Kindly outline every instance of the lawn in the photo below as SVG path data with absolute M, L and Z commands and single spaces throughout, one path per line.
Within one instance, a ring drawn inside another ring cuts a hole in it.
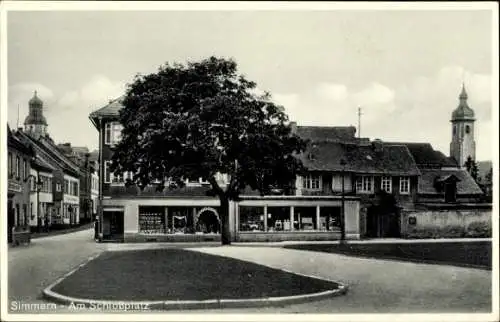
M 319 292 L 339 288 L 337 283 L 294 274 L 252 263 L 229 258 L 180 249 L 149 250 L 114 252 L 107 252 L 78 270 L 53 288 L 52 291 L 68 296 L 87 299 L 142 301 L 165 300 L 197 300 L 220 299 L 238 299 L 287 296 Z
M 348 243 L 344 245 L 338 244 L 300 244 L 283 246 L 286 248 L 324 252 L 336 253 L 355 256 L 385 259 L 392 259 L 425 263 L 432 263 L 481 268 L 491 270 L 492 268 L 492 246 L 491 242 L 478 241 L 476 242 L 439 242 L 425 243 L 421 242 L 409 243 Z

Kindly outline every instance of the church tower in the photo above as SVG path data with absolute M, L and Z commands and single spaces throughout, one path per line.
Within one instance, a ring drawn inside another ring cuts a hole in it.
M 46 136 L 47 132 L 47 123 L 45 118 L 43 115 L 43 101 L 37 96 L 37 92 L 35 90 L 34 95 L 29 102 L 29 113 L 24 122 L 25 132 L 37 139 L 41 136 Z
M 474 111 L 469 107 L 467 102 L 468 96 L 463 83 L 462 85 L 462 90 L 459 96 L 459 105 L 452 113 L 451 121 L 452 125 L 452 138 L 450 146 L 450 156 L 456 160 L 459 166 L 463 168 L 465 163 L 470 155 L 472 160 L 475 160 L 474 124 L 475 118 Z

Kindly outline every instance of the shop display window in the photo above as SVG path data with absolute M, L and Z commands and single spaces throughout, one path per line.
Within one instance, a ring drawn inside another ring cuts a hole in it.
M 146 234 L 166 234 L 165 215 L 165 211 L 164 207 L 139 207 L 139 232 Z
M 255 231 L 264 231 L 264 207 L 259 207 L 239 206 L 239 230 L 244 232 Z

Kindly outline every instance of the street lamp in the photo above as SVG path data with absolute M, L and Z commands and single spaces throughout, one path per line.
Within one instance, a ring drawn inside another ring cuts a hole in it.
M 341 234 L 341 238 L 340 242 L 345 244 L 345 200 L 344 196 L 345 192 L 345 184 L 344 180 L 345 172 L 346 161 L 342 158 L 340 161 L 340 165 L 342 166 L 342 180 L 341 201 L 341 209 L 340 222 Z

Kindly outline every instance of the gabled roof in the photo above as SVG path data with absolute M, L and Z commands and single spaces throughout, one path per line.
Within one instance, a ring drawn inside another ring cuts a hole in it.
M 50 164 L 48 161 L 39 154 L 37 154 L 35 159 L 33 160 L 32 161 L 32 168 L 38 168 L 36 169 L 51 171 L 51 172 L 55 170 L 55 167 L 51 165 Z
M 296 126 L 296 134 L 302 138 L 313 141 L 323 141 L 346 142 L 352 142 L 356 141 L 355 134 L 357 129 L 353 126 L 333 127 L 319 126 Z
M 52 155 L 59 160 L 64 164 L 65 168 L 77 175 L 81 175 L 80 174 L 79 166 L 73 162 L 60 151 L 55 144 L 54 144 L 47 139 L 43 137 L 40 138 L 40 139 L 36 141 L 36 143 L 42 146 Z
M 9 125 L 7 125 L 7 139 L 8 147 L 19 151 L 20 152 L 30 155 L 33 155 L 34 153 L 31 146 L 25 142 L 22 141 L 17 138 L 11 130 Z
M 53 169 L 61 169 L 67 173 L 78 177 L 80 173 L 77 166 L 73 164 L 65 156 L 58 152 L 57 148 L 55 145 L 48 143 L 47 139 L 41 137 L 38 141 L 23 132 L 20 131 L 16 133 L 20 139 L 31 144 L 35 151 L 37 156 L 40 155 L 45 163 L 47 163 L 51 165 Z
M 351 172 L 371 174 L 412 175 L 418 175 L 419 171 L 407 147 L 403 145 L 398 146 L 394 145 L 388 146 L 382 146 L 379 150 L 371 145 L 361 145 L 336 142 L 323 141 L 310 144 L 307 150 L 299 156 L 306 168 L 310 171 L 342 171 L 341 159 L 346 160 L 345 171 Z
M 113 100 L 112 100 L 106 105 L 97 110 L 90 113 L 89 118 L 94 122 L 94 126 L 97 122 L 95 121 L 100 118 L 114 118 L 119 116 L 119 110 L 123 108 L 123 104 L 122 103 L 125 97 L 125 95 L 123 95 Z
M 440 192 L 436 190 L 435 184 L 436 180 L 440 180 L 449 176 L 454 176 L 459 180 L 457 183 L 457 195 L 479 195 L 483 193 L 481 189 L 467 171 L 462 169 L 452 169 L 448 170 L 436 169 L 421 169 L 421 175 L 418 186 L 418 192 L 424 194 L 440 194 Z
M 457 167 L 456 161 L 451 158 L 447 157 L 441 152 L 433 149 L 432 145 L 429 143 L 398 142 L 384 142 L 384 144 L 389 145 L 403 145 L 407 146 L 415 161 L 419 168 L 430 168 L 453 167 Z

